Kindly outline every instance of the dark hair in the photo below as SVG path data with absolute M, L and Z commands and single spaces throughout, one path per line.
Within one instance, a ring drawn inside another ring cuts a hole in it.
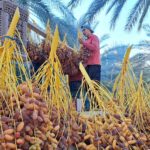
M 81 27 L 82 31 L 84 31 L 86 29 L 90 30 L 92 34 L 94 32 L 89 25 L 84 25 L 82 26 Z

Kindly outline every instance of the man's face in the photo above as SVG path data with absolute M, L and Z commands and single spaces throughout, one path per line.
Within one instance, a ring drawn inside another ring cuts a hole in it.
M 91 33 L 92 32 L 88 29 L 83 29 L 83 31 L 82 31 L 84 36 L 89 37 L 89 36 Z

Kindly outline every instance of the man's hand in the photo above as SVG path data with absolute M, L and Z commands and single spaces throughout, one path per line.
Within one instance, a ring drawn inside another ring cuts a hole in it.
M 82 44 L 83 44 L 83 39 L 81 38 L 79 38 L 79 43 Z

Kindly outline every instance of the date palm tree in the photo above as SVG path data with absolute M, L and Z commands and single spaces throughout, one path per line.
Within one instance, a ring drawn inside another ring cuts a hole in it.
M 48 1 L 42 0 L 16 0 L 17 3 L 27 8 L 31 14 L 38 18 L 39 19 L 41 24 L 46 25 L 48 18 L 50 21 L 50 25 L 52 29 L 53 32 L 55 28 L 57 24 L 58 25 L 60 33 L 61 40 L 63 38 L 65 33 L 70 36 L 67 39 L 70 45 L 73 45 L 74 42 L 76 42 L 77 36 L 76 20 L 72 13 L 61 1 L 62 0 L 46 0 Z M 56 14 L 56 10 L 54 13 L 53 11 L 54 7 L 60 15 L 58 17 Z

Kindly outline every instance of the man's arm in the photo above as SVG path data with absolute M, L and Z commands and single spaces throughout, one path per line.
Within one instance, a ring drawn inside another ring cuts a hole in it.
M 94 51 L 98 49 L 99 49 L 99 39 L 95 36 L 94 38 L 93 36 L 92 43 L 89 43 L 85 41 L 83 41 L 82 45 L 83 43 L 83 47 L 84 46 L 88 49 L 92 51 Z

